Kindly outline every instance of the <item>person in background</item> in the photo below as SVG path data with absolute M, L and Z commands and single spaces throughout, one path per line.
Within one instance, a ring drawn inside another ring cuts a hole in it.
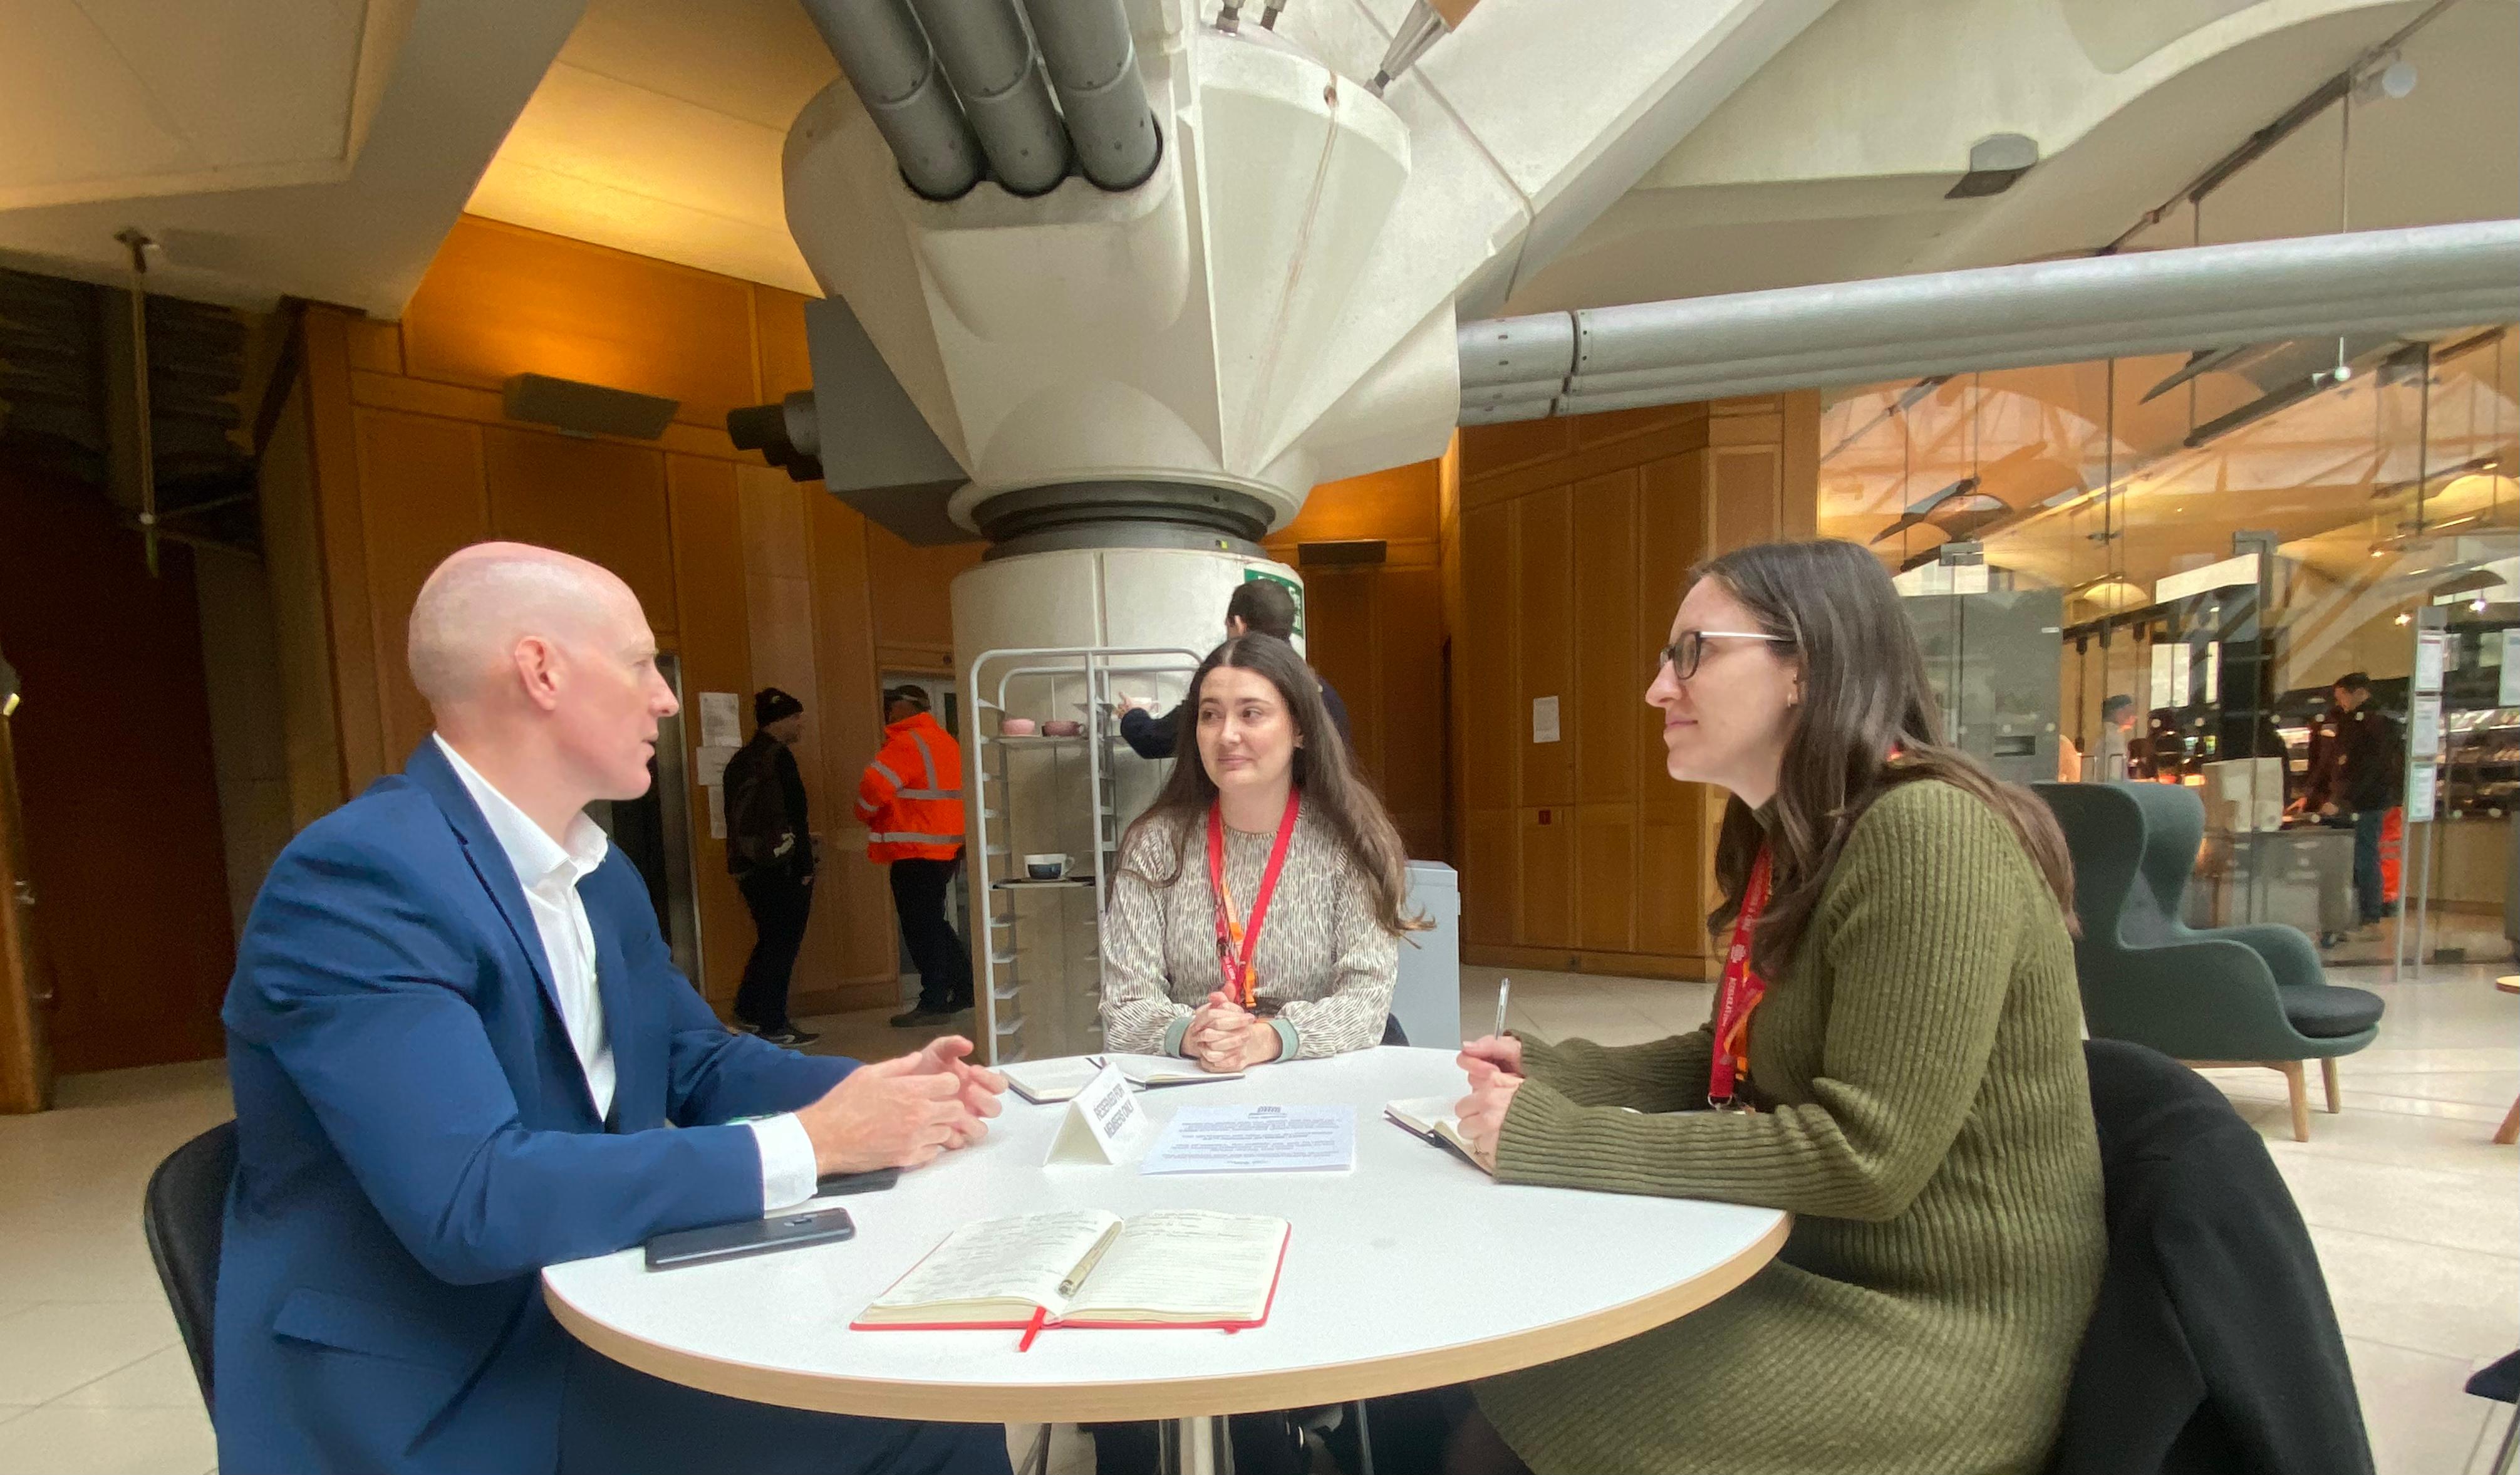
M 1472 1092 L 1459 1107 L 1462 1130 L 1500 1182 L 1719 1200 L 1792 1212 L 1792 1233 L 1778 1258 L 1721 1300 L 1621 1343 L 1478 1384 L 1458 1410 L 1444 1456 L 1451 1471 L 1588 1470 L 1868 1475 L 2044 1469 L 2107 1255 L 2099 1153 L 2080 1037 L 2068 853 L 2047 807 L 1946 741 L 1922 658 L 1888 574 L 1868 551 L 1841 540 L 1752 545 L 1698 568 L 1645 699 L 1661 711 L 1669 776 L 1730 791 L 1714 860 L 1721 898 L 1708 926 L 1729 958 L 1707 1028 L 1633 1047 L 1488 1037 L 1463 1047 Z M 1580 1214 L 1570 1216 L 1568 1254 L 1585 1254 Z
M 809 921 L 817 857 L 809 822 L 807 795 L 791 750 L 803 731 L 803 705 L 785 690 L 768 686 L 754 696 L 756 728 L 753 737 L 731 758 L 723 774 L 728 826 L 727 858 L 756 927 L 756 939 L 732 1008 L 737 1025 L 782 1046 L 799 1047 L 820 1037 L 797 1028 L 788 1014 L 791 975 Z
M 1102 1016 L 1110 1050 L 1182 1056 L 1223 1073 L 1274 1060 L 1338 1054 L 1384 1041 L 1400 934 L 1424 925 L 1407 916 L 1406 853 L 1394 826 L 1340 741 L 1323 741 L 1330 723 L 1316 679 L 1286 642 L 1255 632 L 1227 640 L 1200 665 L 1187 692 L 1197 761 L 1176 762 L 1162 792 L 1124 834 L 1108 905 Z
M 214 1420 L 221 1468 L 238 1472 L 1007 1471 L 1003 1428 L 826 1415 L 742 1402 L 652 1378 L 583 1347 L 555 1321 L 538 1285 L 545 1266 L 631 1248 L 668 1231 L 755 1219 L 811 1198 L 819 1175 L 919 1165 L 982 1136 L 1004 1080 L 965 1063 L 969 1041 L 951 1038 L 880 1065 L 804 1056 L 725 1030 L 671 962 L 644 883 L 583 808 L 646 792 L 658 724 L 678 712 L 635 595 L 600 566 L 528 545 L 489 542 L 455 553 L 428 578 L 410 615 L 409 668 L 436 722 L 403 768 L 299 833 L 273 865 L 246 924 L 224 1010 L 239 1154 L 217 1261 Z
M 2139 714 L 2134 697 L 2121 693 L 2106 698 L 2101 711 L 2101 730 L 2096 748 L 2085 764 L 2084 780 L 2090 782 L 2121 782 L 2131 778 L 2131 732 Z
M 1267 634 L 1291 645 L 1295 616 L 1294 596 L 1282 584 L 1266 579 L 1249 579 L 1238 587 L 1229 602 L 1225 624 L 1228 641 L 1249 633 Z M 1160 717 L 1151 714 L 1148 702 L 1127 698 L 1116 705 L 1122 739 L 1142 758 L 1159 761 L 1174 758 L 1182 735 L 1181 720 L 1193 707 L 1188 699 Z M 1330 723 L 1343 743 L 1354 746 L 1347 710 L 1338 692 L 1317 673 L 1313 676 Z
M 2354 671 L 2337 678 L 2332 691 L 2336 714 L 2332 755 L 2334 779 L 2318 809 L 2323 816 L 2351 815 L 2354 827 L 2353 884 L 2361 927 L 2366 931 L 2377 927 L 2389 913 L 2382 873 L 2381 845 L 2388 812 L 2402 801 L 2405 758 L 2395 721 L 2370 705 L 2371 683 L 2365 672 Z
M 911 1009 L 890 1018 L 894 1028 L 919 1028 L 946 1023 L 974 1004 L 971 965 L 966 945 L 947 914 L 947 898 L 962 855 L 965 829 L 960 744 L 930 714 L 927 695 L 918 686 L 905 685 L 885 691 L 885 742 L 862 773 L 856 813 L 869 829 L 869 858 L 886 866 L 902 938 L 921 978 L 920 997 Z

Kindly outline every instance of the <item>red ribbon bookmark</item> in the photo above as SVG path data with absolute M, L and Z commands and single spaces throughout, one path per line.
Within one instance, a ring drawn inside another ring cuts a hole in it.
M 1032 1314 L 1017 1348 L 1018 1353 L 1029 1351 L 1046 1324 L 1047 1312 L 1046 1308 L 1037 1307 Z

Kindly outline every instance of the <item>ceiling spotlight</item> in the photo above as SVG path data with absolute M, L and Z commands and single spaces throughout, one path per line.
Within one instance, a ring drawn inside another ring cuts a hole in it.
M 2412 617 L 2410 613 L 2402 612 L 2395 617 L 2394 623 L 2401 626 L 2410 624 Z
M 2470 608 L 2474 613 L 2483 614 L 2487 612 L 2489 601 L 2481 594 L 2471 602 Z
M 2391 99 L 2404 99 L 2413 91 L 2418 81 L 2418 73 L 2415 65 L 2402 57 L 2395 60 L 2380 72 L 2379 81 L 2381 91 Z

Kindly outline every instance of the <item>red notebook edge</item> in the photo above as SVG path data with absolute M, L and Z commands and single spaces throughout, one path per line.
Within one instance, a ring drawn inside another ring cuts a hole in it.
M 1288 1223 L 1282 1238 L 1279 1258 L 1261 1314 L 1257 1319 L 1193 1322 L 1128 1322 L 1045 1320 L 1044 1329 L 1092 1329 L 1158 1331 L 1200 1330 L 1238 1331 L 1262 1327 L 1268 1322 L 1282 1277 L 1285 1259 L 1292 1236 L 1292 1223 Z M 922 1323 L 888 1322 L 868 1323 L 852 1319 L 847 1328 L 854 1331 L 1026 1331 L 1033 1323 L 1029 1319 L 980 1322 L 965 1321 Z M 892 1284 L 896 1284 L 918 1268 L 916 1264 Z

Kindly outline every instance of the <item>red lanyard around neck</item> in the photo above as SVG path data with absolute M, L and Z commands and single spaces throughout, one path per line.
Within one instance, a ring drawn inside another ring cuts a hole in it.
M 1772 864 L 1769 849 L 1764 844 L 1756 855 L 1742 897 L 1720 984 L 1714 1027 L 1715 1040 L 1710 1069 L 1709 1105 L 1721 1111 L 1737 1108 L 1736 1085 L 1749 1075 L 1748 1039 L 1750 1016 L 1764 997 L 1768 982 L 1755 971 L 1750 962 L 1752 932 L 1771 896 Z
M 1218 954 L 1224 979 L 1224 991 L 1247 1009 L 1256 1006 L 1256 985 L 1252 963 L 1260 931 L 1290 845 L 1300 808 L 1300 790 L 1291 788 L 1246 924 L 1235 922 L 1233 900 L 1227 886 L 1221 803 L 1212 804 L 1207 825 L 1207 856 L 1216 922 Z

